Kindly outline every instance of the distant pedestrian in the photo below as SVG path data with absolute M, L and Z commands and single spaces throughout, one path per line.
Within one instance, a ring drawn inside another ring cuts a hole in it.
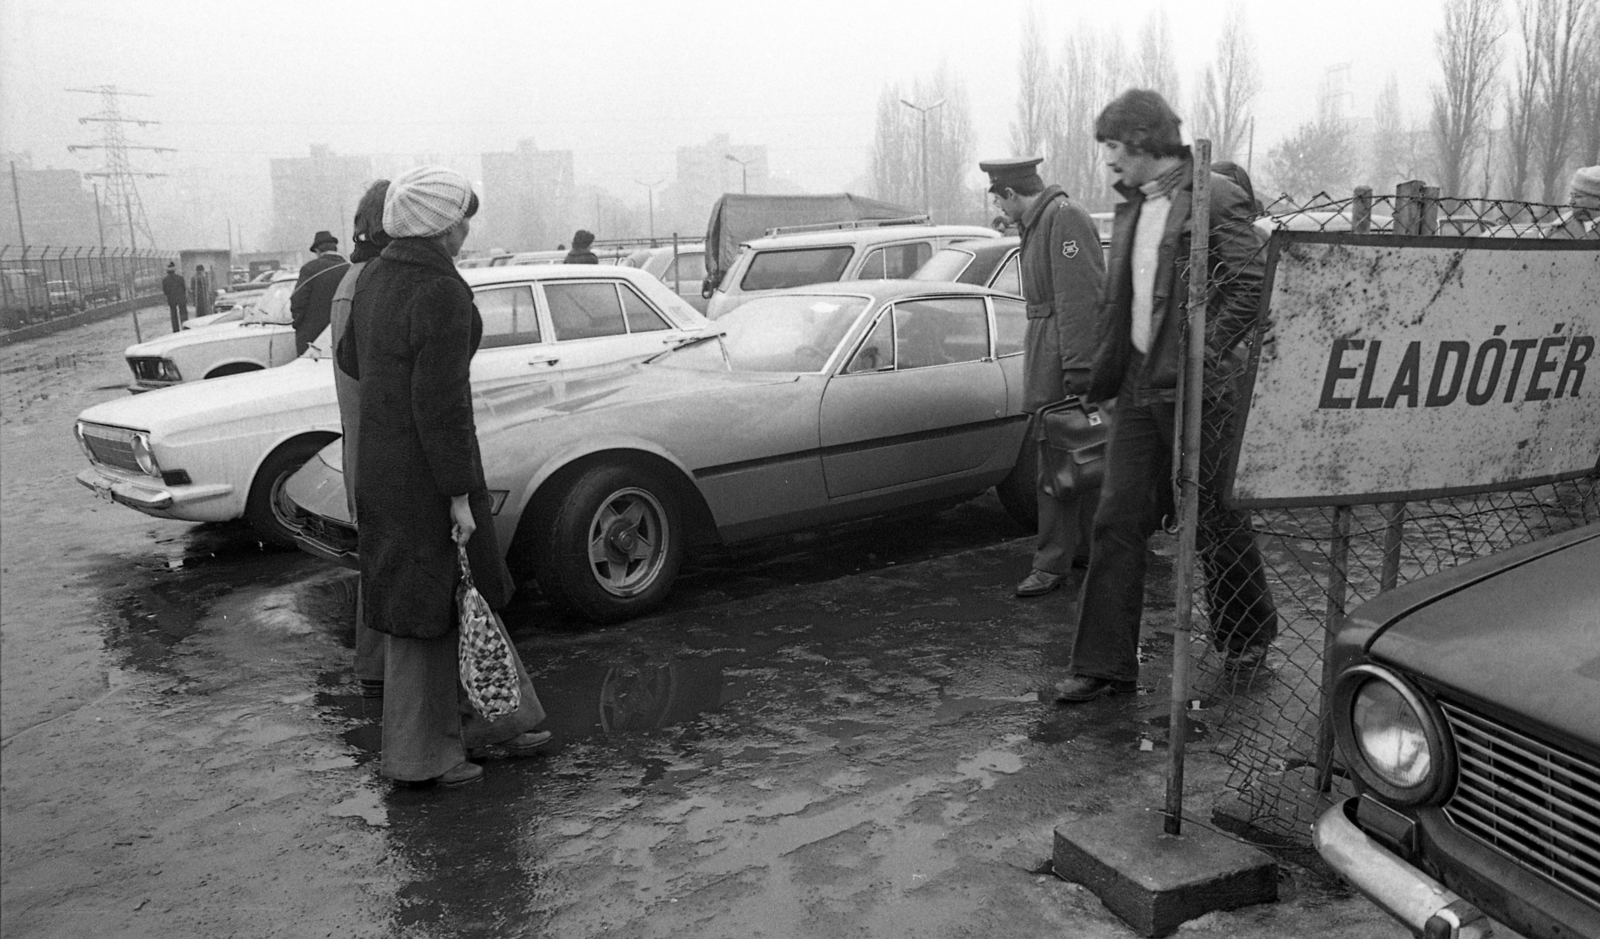
M 599 259 L 591 249 L 595 236 L 589 231 L 580 229 L 574 233 L 572 247 L 564 260 L 565 264 L 599 264 Z
M 210 315 L 213 311 L 214 297 L 213 282 L 211 276 L 202 264 L 197 264 L 193 276 L 190 281 L 190 291 L 194 297 L 195 314 L 196 318 Z
M 162 283 L 163 292 L 169 306 L 172 330 L 175 333 L 181 330 L 183 322 L 187 319 L 187 300 L 185 279 L 177 270 L 176 262 L 169 262 Z
M 294 330 L 297 355 L 305 352 L 308 346 L 328 327 L 332 302 L 340 281 L 341 273 L 349 267 L 349 262 L 337 253 L 339 240 L 326 230 L 317 232 L 312 241 L 311 249 L 317 256 L 302 266 L 290 301 L 291 319 Z
M 1016 226 L 1021 237 L 1020 275 L 1027 316 L 1024 344 L 1023 408 L 1031 413 L 1072 396 L 1083 396 L 1089 391 L 1092 360 L 1096 344 L 1104 262 L 1095 222 L 1057 185 L 1046 186 L 1036 170 L 1043 158 L 1026 157 L 982 162 L 978 167 L 990 177 L 989 193 L 1003 217 Z M 1059 588 L 1075 561 L 1084 567 L 1089 551 L 1097 492 L 1073 492 L 1059 499 L 1046 493 L 1047 463 L 1043 445 L 1035 469 L 1038 530 L 1031 571 L 1015 588 L 1018 597 L 1037 597 Z
M 466 546 L 475 583 L 493 609 L 508 603 L 514 588 L 499 549 L 473 416 L 469 366 L 484 329 L 470 290 L 453 263 L 469 233 L 479 200 L 465 177 L 444 167 L 425 165 L 392 180 L 385 198 L 382 227 L 393 240 L 359 275 L 346 329 L 336 349 L 337 366 L 361 383 L 355 490 L 359 521 L 363 624 L 385 634 L 382 774 L 397 781 L 433 781 L 450 787 L 482 779 L 483 768 L 468 759 L 474 748 L 495 744 L 511 755 L 534 755 L 551 737 L 536 729 L 545 714 L 518 658 L 521 707 L 509 716 L 485 721 L 467 704 L 459 680 L 459 633 L 456 622 L 457 544 Z
M 1092 557 L 1082 590 L 1070 676 L 1055 686 L 1057 702 L 1076 703 L 1135 690 L 1149 537 L 1160 524 L 1161 492 L 1171 485 L 1174 442 L 1179 431 L 1176 405 L 1188 294 L 1187 245 L 1193 198 L 1192 152 L 1181 142 L 1179 118 L 1158 92 L 1135 89 L 1116 97 L 1098 116 L 1094 130 L 1104 162 L 1123 201 L 1116 207 L 1103 306 L 1103 328 L 1095 359 L 1091 399 L 1118 399 L 1102 489 L 1095 519 Z M 1230 179 L 1214 173 L 1209 180 L 1209 286 L 1200 454 L 1198 551 L 1203 568 L 1213 639 L 1229 670 L 1249 670 L 1261 664 L 1278 628 L 1278 619 L 1248 517 L 1223 505 L 1218 487 L 1236 421 L 1232 382 L 1242 362 L 1240 347 L 1255 329 L 1265 271 L 1262 236 L 1252 223 L 1252 199 Z

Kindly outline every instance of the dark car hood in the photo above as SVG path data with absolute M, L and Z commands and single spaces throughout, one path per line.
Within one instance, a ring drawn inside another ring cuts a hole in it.
M 1509 564 L 1492 557 L 1457 569 L 1463 575 L 1476 566 L 1482 575 L 1457 579 L 1451 592 L 1415 606 L 1376 632 L 1367 651 L 1375 658 L 1556 730 L 1574 740 L 1600 746 L 1600 525 L 1550 539 L 1561 543 L 1551 551 L 1520 555 Z

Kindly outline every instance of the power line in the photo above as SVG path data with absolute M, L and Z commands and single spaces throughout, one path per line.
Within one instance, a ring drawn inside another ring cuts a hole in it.
M 103 107 L 100 113 L 79 118 L 80 124 L 98 123 L 102 125 L 102 143 L 69 145 L 68 152 L 99 149 L 105 151 L 105 164 L 101 169 L 83 173 L 90 177 L 104 177 L 107 181 L 107 196 L 114 209 L 120 208 L 126 216 L 130 248 L 137 248 L 137 236 L 142 234 L 150 247 L 155 247 L 155 242 L 136 182 L 136 177 L 155 178 L 166 174 L 134 170 L 129 155 L 130 151 L 175 152 L 172 148 L 133 144 L 128 141 L 123 125 L 133 123 L 143 128 L 160 122 L 123 116 L 118 99 L 125 96 L 153 97 L 147 94 L 121 90 L 112 85 L 102 85 L 92 88 L 70 88 L 66 91 L 100 95 Z

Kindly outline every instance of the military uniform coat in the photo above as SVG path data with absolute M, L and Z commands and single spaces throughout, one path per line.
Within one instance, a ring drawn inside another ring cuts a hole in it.
M 377 631 L 408 638 L 435 638 L 455 630 L 454 593 L 459 575 L 450 512 L 451 497 L 467 494 L 477 526 L 467 548 L 476 585 L 494 609 L 509 601 L 513 588 L 498 548 L 475 430 L 470 383 L 470 362 L 482 336 L 482 323 L 468 287 L 443 249 L 428 239 L 397 239 L 361 272 L 346 329 L 337 347 L 337 366 L 360 382 L 356 492 L 364 624 Z
M 1021 237 L 1020 273 L 1028 319 L 1025 341 L 1025 384 L 1023 405 L 1029 412 L 1062 399 L 1068 371 L 1086 386 L 1098 340 L 1097 323 L 1105 265 L 1096 227 L 1091 217 L 1057 186 L 1047 187 L 1020 221 Z

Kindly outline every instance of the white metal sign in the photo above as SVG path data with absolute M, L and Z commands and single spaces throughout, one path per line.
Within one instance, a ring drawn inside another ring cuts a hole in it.
M 1242 506 L 1353 503 L 1463 493 L 1586 475 L 1600 462 L 1600 242 L 1338 235 L 1282 232 L 1273 235 L 1266 298 L 1272 340 L 1260 344 L 1232 482 L 1232 501 Z

